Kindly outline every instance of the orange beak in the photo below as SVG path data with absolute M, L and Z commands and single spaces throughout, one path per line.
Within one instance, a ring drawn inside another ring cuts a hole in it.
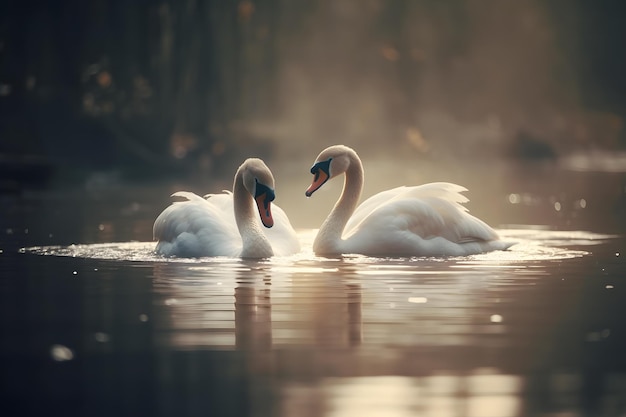
M 314 181 L 312 183 L 306 191 L 305 194 L 308 198 L 325 183 L 329 178 L 329 175 L 324 171 L 325 170 L 319 169 L 315 175 Z
M 255 200 L 259 213 L 262 222 L 265 227 L 270 228 L 274 225 L 274 221 L 271 212 L 271 201 L 267 197 L 266 193 L 262 193 L 255 198 Z

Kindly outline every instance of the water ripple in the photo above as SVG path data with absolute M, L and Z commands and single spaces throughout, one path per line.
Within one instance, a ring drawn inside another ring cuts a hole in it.
M 363 266 L 373 265 L 374 269 L 365 268 L 360 274 L 384 274 L 384 268 L 390 269 L 395 274 L 414 274 L 422 272 L 410 271 L 401 272 L 403 268 L 408 268 L 415 262 L 419 262 L 422 269 L 437 268 L 446 263 L 453 262 L 463 265 L 481 265 L 485 267 L 503 268 L 522 262 L 567 259 L 584 256 L 590 252 L 579 248 L 598 245 L 617 236 L 580 231 L 558 231 L 530 229 L 507 229 L 498 231 L 503 239 L 519 242 L 508 250 L 457 258 L 381 258 L 358 255 L 350 255 L 334 258 L 324 258 L 315 256 L 310 248 L 314 234 L 309 230 L 298 232 L 305 248 L 298 254 L 287 257 L 275 257 L 268 261 L 277 272 L 327 273 L 333 263 L 356 264 Z M 241 267 L 240 260 L 226 257 L 190 258 L 168 258 L 154 253 L 155 242 L 116 242 L 118 243 L 78 244 L 67 246 L 38 246 L 23 248 L 19 252 L 38 255 L 115 260 L 122 261 L 203 264 L 219 264 L 236 272 Z

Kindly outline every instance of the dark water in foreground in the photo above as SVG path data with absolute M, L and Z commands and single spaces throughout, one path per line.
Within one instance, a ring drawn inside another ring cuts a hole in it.
M 452 259 L 379 259 L 357 256 L 335 259 L 317 258 L 309 251 L 314 230 L 301 228 L 304 251 L 296 256 L 262 261 L 231 259 L 167 260 L 153 255 L 148 233 L 155 215 L 163 207 L 136 190 L 118 189 L 116 201 L 92 191 L 78 199 L 55 193 L 4 198 L 0 253 L 0 304 L 2 311 L 0 348 L 2 415 L 159 416 L 209 415 L 214 416 L 620 416 L 626 414 L 626 251 L 619 188 L 620 174 L 579 172 L 572 176 L 576 183 L 555 193 L 551 184 L 534 189 L 522 180 L 491 191 L 504 202 L 506 222 L 519 226 L 501 226 L 502 235 L 520 242 L 509 251 Z M 569 227 L 550 216 L 570 210 Z M 144 190 L 145 195 L 168 195 L 169 190 Z M 551 213 L 538 209 L 544 201 Z

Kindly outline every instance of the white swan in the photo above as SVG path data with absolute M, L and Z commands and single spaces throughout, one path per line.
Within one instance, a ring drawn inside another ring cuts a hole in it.
M 270 203 L 275 199 L 274 186 L 274 179 L 271 172 L 261 159 L 251 158 L 244 161 L 235 174 L 232 194 L 226 190 L 223 194 L 209 194 L 203 198 L 191 192 L 176 192 L 171 197 L 184 197 L 187 201 L 175 202 L 164 210 L 156 219 L 153 228 L 154 239 L 159 239 L 155 251 L 166 256 L 191 257 L 220 256 L 252 258 L 266 258 L 274 255 L 283 256 L 297 253 L 300 249 L 299 240 L 284 211 L 277 206 Z M 255 215 L 254 202 L 257 207 L 259 216 Z
M 327 148 L 320 153 L 311 169 L 315 179 L 305 193 L 308 198 L 328 180 L 345 173 L 345 181 L 341 196 L 319 230 L 313 244 L 313 250 L 317 255 L 361 254 L 371 256 L 461 256 L 496 250 L 505 250 L 514 243 L 501 241 L 495 231 L 482 221 L 469 214 L 466 208 L 460 204 L 468 201 L 460 192 L 467 191 L 464 187 L 449 183 L 432 183 L 419 186 L 400 187 L 381 192 L 367 199 L 357 208 L 364 181 L 364 174 L 361 160 L 353 149 L 342 145 L 336 145 Z

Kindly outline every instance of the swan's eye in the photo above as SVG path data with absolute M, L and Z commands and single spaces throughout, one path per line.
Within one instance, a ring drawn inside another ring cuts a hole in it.
M 313 166 L 310 171 L 311 173 L 315 175 L 314 180 L 316 182 L 319 178 L 320 174 L 320 170 L 324 171 L 329 177 L 330 175 L 330 164 L 332 160 L 332 158 L 327 159 L 329 160 L 319 162 L 313 165 Z
M 258 180 L 256 180 L 256 184 L 255 199 L 261 195 L 265 195 L 265 203 L 268 203 L 274 201 L 275 197 L 275 193 L 273 189 L 263 184 L 258 182 Z

